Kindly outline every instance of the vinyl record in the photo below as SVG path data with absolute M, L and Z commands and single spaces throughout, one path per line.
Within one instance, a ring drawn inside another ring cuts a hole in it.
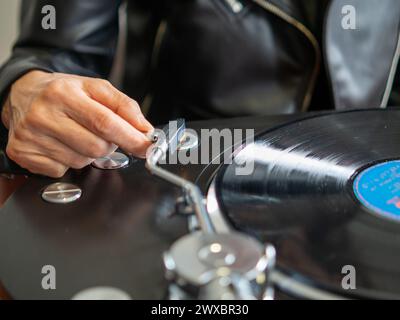
M 234 227 L 276 246 L 278 267 L 286 273 L 315 286 L 343 294 L 377 298 L 400 298 L 400 111 L 393 109 L 344 112 L 312 117 L 302 121 L 294 122 L 264 133 L 257 138 L 254 143 L 246 146 L 236 154 L 234 162 L 221 168 L 216 178 L 218 204 Z M 253 161 L 254 169 L 250 175 L 238 175 L 236 162 Z

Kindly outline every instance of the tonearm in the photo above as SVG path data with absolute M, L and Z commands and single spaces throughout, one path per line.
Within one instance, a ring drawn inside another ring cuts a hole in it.
M 166 277 L 170 281 L 169 294 L 169 299 L 273 299 L 273 290 L 269 280 L 269 274 L 275 263 L 275 250 L 273 246 L 263 244 L 256 240 L 238 232 L 217 233 L 206 208 L 204 198 L 201 191 L 197 185 L 161 167 L 160 162 L 166 159 L 167 155 L 179 151 L 179 146 L 184 137 L 186 128 L 184 119 L 178 119 L 176 126 L 167 126 L 162 130 L 155 130 L 151 137 L 153 143 L 147 153 L 146 167 L 153 174 L 181 188 L 187 203 L 195 214 L 199 224 L 200 230 L 191 233 L 176 241 L 164 256 L 164 263 L 166 271 Z

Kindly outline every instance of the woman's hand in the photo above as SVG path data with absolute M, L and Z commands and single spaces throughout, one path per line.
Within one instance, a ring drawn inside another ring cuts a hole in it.
M 22 77 L 13 84 L 8 99 L 3 108 L 2 117 L 3 123 L 9 130 L 9 138 L 6 152 L 9 157 L 23 168 L 35 173 L 57 178 L 62 176 L 70 168 L 78 169 L 87 166 L 95 159 L 109 155 L 116 150 L 117 146 L 138 157 L 143 157 L 150 143 L 144 134 L 154 129 L 142 114 L 140 108 L 136 102 L 116 89 L 106 80 L 83 77 L 65 74 L 49 73 L 38 71 L 31 71 Z

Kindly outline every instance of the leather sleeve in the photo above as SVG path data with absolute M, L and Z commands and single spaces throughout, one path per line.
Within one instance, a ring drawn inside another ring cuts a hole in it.
M 12 83 L 28 71 L 36 69 L 52 72 L 61 72 L 93 77 L 108 77 L 111 68 L 118 36 L 118 10 L 123 0 L 23 0 L 21 4 L 20 25 L 20 33 L 13 49 L 11 57 L 0 69 L 0 111 Z M 47 15 L 41 11 L 46 4 L 54 6 L 56 14 L 56 26 L 55 30 L 42 28 L 42 19 Z M 0 124 L 0 140 L 5 140 L 7 135 L 5 128 Z M 0 168 L 3 173 L 5 168 Z

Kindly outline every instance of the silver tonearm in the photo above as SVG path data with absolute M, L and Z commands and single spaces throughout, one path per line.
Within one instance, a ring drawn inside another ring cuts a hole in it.
M 183 189 L 186 203 L 196 216 L 200 230 L 192 232 L 176 241 L 164 255 L 163 259 L 167 279 L 170 283 L 169 290 L 169 299 L 273 299 L 273 289 L 270 285 L 269 274 L 275 264 L 275 250 L 273 246 L 264 244 L 246 235 L 234 231 L 227 233 L 217 233 L 205 205 L 205 201 L 198 186 L 191 182 L 161 167 L 160 161 L 165 160 L 168 155 L 179 151 L 179 147 L 183 140 L 186 128 L 184 119 L 178 119 L 175 126 L 167 126 L 160 130 L 156 130 L 150 139 L 154 142 L 147 152 L 146 168 L 153 174 Z
M 164 169 L 158 165 L 159 161 L 165 158 L 169 152 L 170 154 L 178 152 L 178 146 L 184 135 L 186 127 L 184 119 L 178 119 L 176 129 L 172 133 L 168 125 L 161 130 L 157 130 L 153 133 L 151 139 L 155 142 L 150 147 L 147 155 L 146 166 L 151 173 L 180 187 L 184 192 L 189 205 L 191 206 L 196 215 L 202 230 L 207 233 L 214 233 L 215 229 L 212 223 L 206 208 L 204 204 L 204 200 L 201 192 L 198 186 L 189 181 L 182 178 Z

